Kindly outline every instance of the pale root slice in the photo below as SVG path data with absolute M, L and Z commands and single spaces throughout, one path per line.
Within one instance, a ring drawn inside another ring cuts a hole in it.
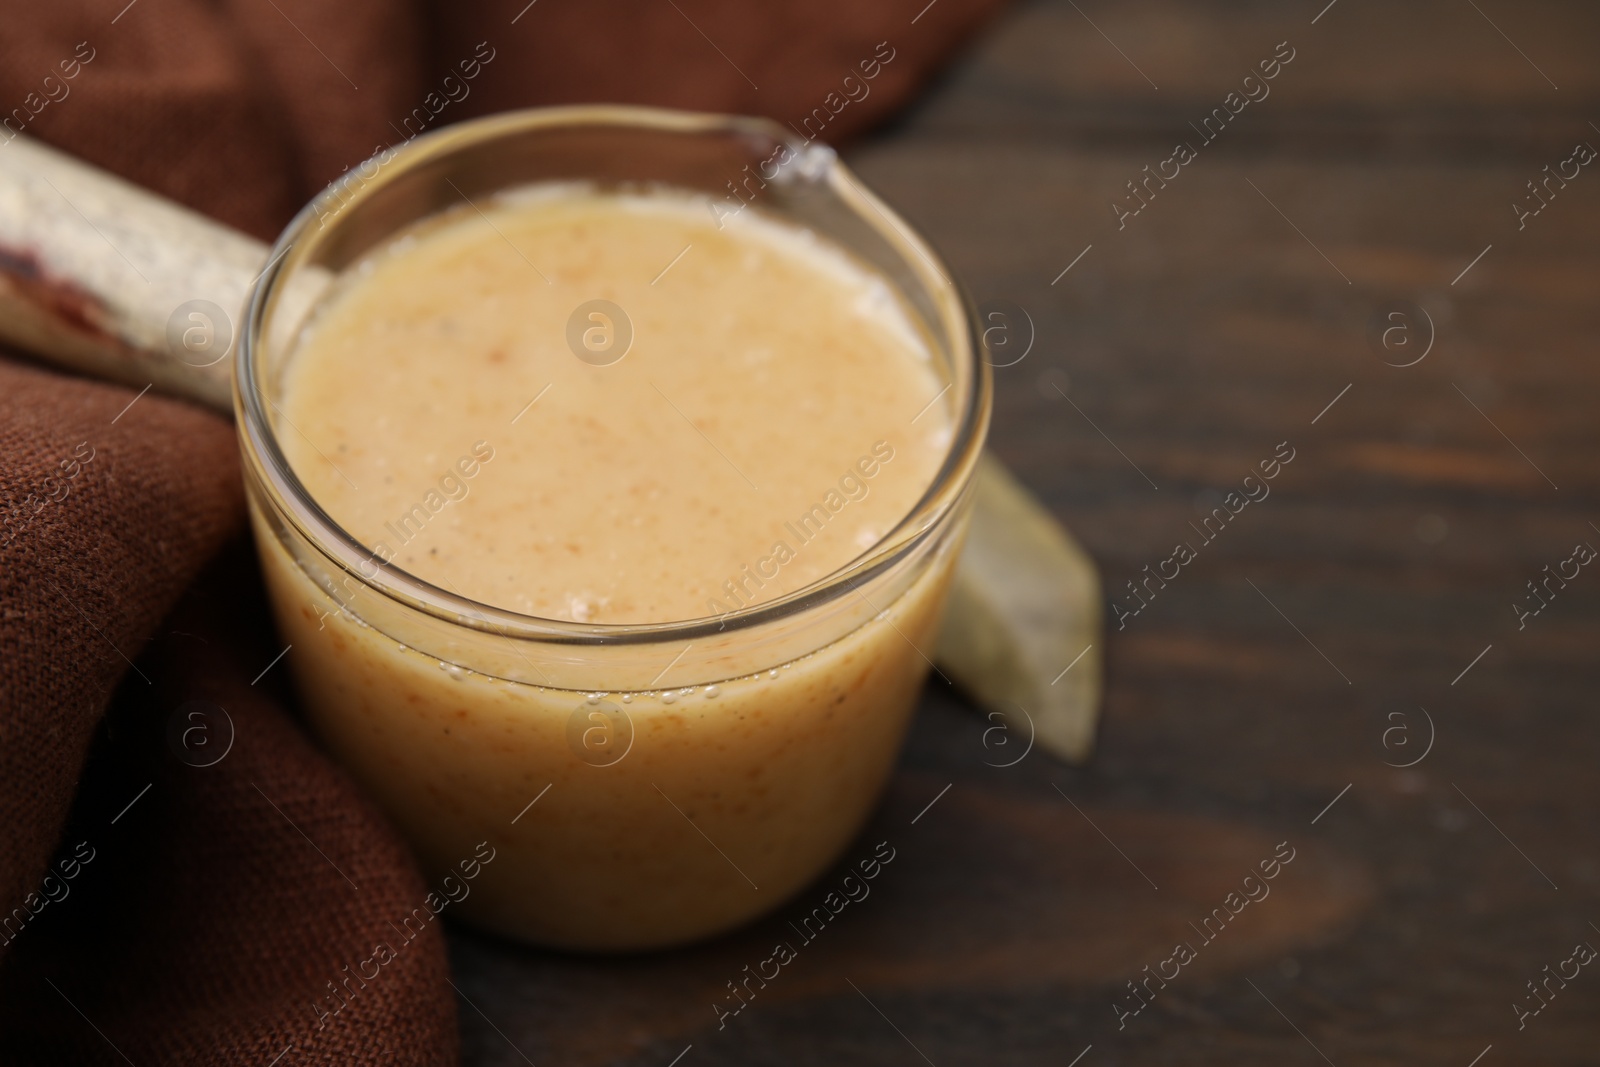
M 246 295 L 269 259 L 266 245 L 146 190 L 21 135 L 0 145 L 0 338 L 53 363 L 87 374 L 185 397 L 231 415 L 231 368 Z M 1081 762 L 1091 751 L 1101 688 L 1101 599 L 1097 573 L 1083 550 L 998 462 L 986 456 L 980 468 L 970 535 L 956 575 L 936 658 L 941 668 L 987 712 L 1001 714 L 1012 738 L 1031 739 L 1059 758 Z M 327 279 L 307 278 L 292 298 L 312 301 Z
M 1019 758 L 1030 739 L 1057 757 L 1073 762 L 1084 762 L 1091 753 L 1102 690 L 1102 598 L 1098 571 L 1084 550 L 998 461 L 986 455 L 979 465 L 970 531 L 954 581 L 935 657 L 942 672 L 1005 726 L 1005 747 L 985 745 L 997 759 Z
M 72 369 L 99 377 L 190 397 L 218 410 L 231 410 L 231 350 L 237 340 L 244 298 L 268 256 L 264 244 L 128 182 L 22 135 L 0 144 L 0 338 Z

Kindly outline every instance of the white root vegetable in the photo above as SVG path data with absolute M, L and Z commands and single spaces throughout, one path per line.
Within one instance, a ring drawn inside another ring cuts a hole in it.
M 188 397 L 223 412 L 231 412 L 231 354 L 246 296 L 268 255 L 264 244 L 117 177 L 19 135 L 0 147 L 0 339 L 60 365 L 99 377 Z
M 991 715 L 1003 717 L 1005 747 L 990 748 L 996 759 L 1010 760 L 1030 740 L 1069 762 L 1083 762 L 1092 752 L 1102 684 L 1100 580 L 1094 564 L 1070 534 L 993 457 L 986 455 L 979 466 L 970 531 L 954 580 L 936 657 L 941 669 Z

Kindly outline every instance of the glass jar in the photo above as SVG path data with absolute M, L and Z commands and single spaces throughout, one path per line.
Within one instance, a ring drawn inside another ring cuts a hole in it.
M 470 923 L 539 945 L 615 952 L 677 944 L 725 930 L 777 906 L 825 869 L 860 830 L 886 785 L 932 654 L 945 594 L 965 530 L 973 474 L 989 420 L 990 381 L 962 294 L 932 251 L 821 144 L 803 142 L 769 121 L 607 106 L 528 110 L 455 125 L 383 152 L 327 188 L 287 227 L 251 297 L 241 341 L 234 391 L 250 509 L 268 588 L 308 720 L 321 741 L 405 833 L 433 885 L 459 887 L 429 900 Z M 605 625 L 542 619 L 467 599 L 388 564 L 339 526 L 308 493 L 280 449 L 282 381 L 310 315 L 341 275 L 402 229 L 451 207 L 531 183 L 585 181 L 603 188 L 665 185 L 713 197 L 713 211 L 761 210 L 824 235 L 884 275 L 926 337 L 954 433 L 942 466 L 914 508 L 873 546 L 830 576 L 773 600 L 707 618 L 646 625 Z

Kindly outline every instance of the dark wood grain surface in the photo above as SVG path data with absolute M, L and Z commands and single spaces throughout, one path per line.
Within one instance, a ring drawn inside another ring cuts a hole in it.
M 999 371 L 992 447 L 1075 532 L 1099 562 L 1113 602 L 1139 607 L 1125 585 L 1189 542 L 1197 557 L 1106 638 L 1108 689 L 1099 752 L 1083 769 L 1002 746 L 953 691 L 930 685 L 888 800 L 847 861 L 888 840 L 897 859 L 744 1010 L 720 1028 L 713 1006 L 831 886 L 836 873 L 758 927 L 689 951 L 613 961 L 553 955 L 458 931 L 452 937 L 468 1064 L 1146 1064 L 1592 1064 L 1600 1061 L 1600 967 L 1540 986 L 1585 941 L 1600 947 L 1600 720 L 1600 566 L 1551 584 L 1539 614 L 1527 588 L 1600 539 L 1600 261 L 1600 166 L 1586 165 L 1521 224 L 1514 207 L 1582 141 L 1600 148 L 1600 11 L 1580 3 L 1201 3 L 1044 0 L 1011 10 L 909 117 L 849 154 L 862 174 L 938 244 L 978 300 L 1022 307 L 1036 335 L 1027 359 Z M 1192 129 L 1283 42 L 1295 58 L 1209 143 Z M 1193 528 L 1285 441 L 1295 457 L 1211 542 Z M 1196 156 L 1119 229 L 1111 205 L 1184 140 Z M 1285 841 L 1295 857 L 1217 932 L 1198 928 Z M 1126 984 L 1178 966 L 1137 1001 Z M 915 2 L 898 48 L 916 48 Z M 1166 964 L 1183 941 L 1195 958 Z

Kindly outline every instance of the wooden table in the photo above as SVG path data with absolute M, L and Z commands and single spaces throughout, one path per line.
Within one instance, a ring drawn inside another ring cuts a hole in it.
M 1536 1001 L 1526 983 L 1564 968 L 1580 941 L 1600 945 L 1596 686 L 1600 568 L 1571 562 L 1576 544 L 1600 545 L 1600 377 L 1591 340 L 1600 330 L 1600 167 L 1582 166 L 1535 216 L 1527 182 L 1559 169 L 1581 140 L 1600 148 L 1600 16 L 1591 5 L 1480 0 L 1412 4 L 1045 1 L 1012 9 L 906 120 L 851 153 L 860 172 L 939 245 L 980 302 L 1008 301 L 1026 310 L 1037 336 L 1027 358 L 998 372 L 993 448 L 1087 544 L 1117 604 L 1139 607 L 1126 585 L 1188 542 L 1196 556 L 1106 638 L 1108 690 L 1099 752 L 1084 769 L 1002 747 L 954 691 L 930 685 L 890 797 L 847 861 L 888 840 L 897 857 L 853 904 L 722 1029 L 712 1008 L 840 878 L 836 872 L 756 928 L 691 951 L 618 961 L 560 957 L 457 932 L 452 943 L 468 1064 L 1147 1064 L 1590 1064 L 1600 1061 L 1600 967 L 1586 967 Z M 1295 57 L 1209 141 L 1198 128 L 1283 43 Z M 1181 141 L 1196 151 L 1120 228 L 1112 207 Z M 1286 442 L 1294 457 L 1235 517 L 1233 492 Z M 1538 614 L 1526 583 L 1578 567 Z M 1244 879 L 1277 851 L 1294 856 L 1270 881 Z

